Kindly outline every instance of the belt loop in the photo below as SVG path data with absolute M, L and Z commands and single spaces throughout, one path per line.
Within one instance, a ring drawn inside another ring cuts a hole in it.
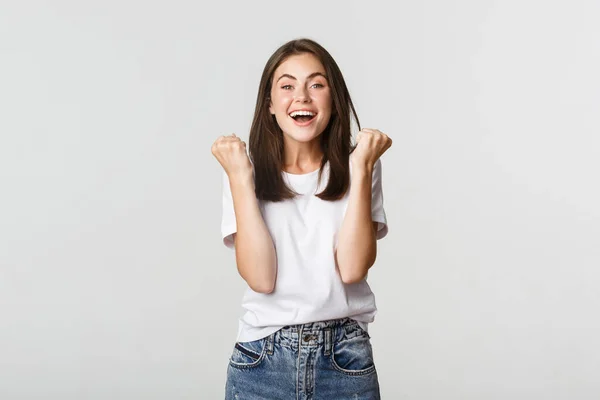
M 332 347 L 332 341 L 331 328 L 325 328 L 325 345 L 324 343 L 325 349 L 325 353 L 323 353 L 327 356 L 330 355 Z
M 272 355 L 273 355 L 274 349 L 274 336 L 276 332 L 275 332 L 271 334 L 267 337 L 266 347 L 267 345 L 267 354 Z

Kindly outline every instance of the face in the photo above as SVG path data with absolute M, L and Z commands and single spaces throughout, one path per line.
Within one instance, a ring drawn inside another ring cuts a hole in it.
M 331 93 L 325 70 L 318 58 L 309 53 L 291 56 L 284 61 L 274 72 L 269 111 L 276 117 L 278 124 L 287 138 L 300 142 L 308 142 L 318 137 L 325 130 L 331 115 Z M 307 110 L 313 113 L 312 119 L 307 119 L 311 117 L 296 117 L 297 121 L 289 115 L 298 110 Z

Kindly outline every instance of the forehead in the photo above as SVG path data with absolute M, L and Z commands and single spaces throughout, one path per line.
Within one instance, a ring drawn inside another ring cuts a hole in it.
M 325 74 L 325 69 L 324 67 L 317 57 L 310 53 L 302 53 L 304 54 L 294 55 L 289 57 L 279 65 L 274 74 L 274 78 L 277 79 L 284 73 L 290 74 L 299 79 L 303 78 L 308 75 L 314 72 L 320 72 Z

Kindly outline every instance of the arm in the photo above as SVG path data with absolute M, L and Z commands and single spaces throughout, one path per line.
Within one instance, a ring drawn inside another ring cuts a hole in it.
M 371 213 L 372 189 L 372 167 L 366 166 L 354 169 L 351 184 L 347 210 L 338 235 L 338 243 L 335 253 L 335 258 L 339 268 L 341 277 L 344 283 L 355 283 L 364 279 L 370 267 L 374 264 L 377 252 L 376 231 L 378 222 L 372 222 Z
M 237 232 L 234 236 L 237 268 L 242 277 L 254 291 L 262 293 L 269 293 L 274 290 L 277 268 L 276 253 L 272 239 L 262 216 L 254 190 L 254 183 L 252 175 L 233 176 L 229 181 L 232 195 L 236 219 Z

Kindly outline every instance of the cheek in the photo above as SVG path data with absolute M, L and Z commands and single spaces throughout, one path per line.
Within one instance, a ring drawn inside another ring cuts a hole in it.
M 329 108 L 332 106 L 332 102 L 330 94 L 324 93 L 323 94 L 317 97 L 317 99 L 319 103 L 322 107 L 326 107 Z
M 281 112 L 286 113 L 290 106 L 291 100 L 289 97 L 281 97 L 276 100 L 276 106 Z

